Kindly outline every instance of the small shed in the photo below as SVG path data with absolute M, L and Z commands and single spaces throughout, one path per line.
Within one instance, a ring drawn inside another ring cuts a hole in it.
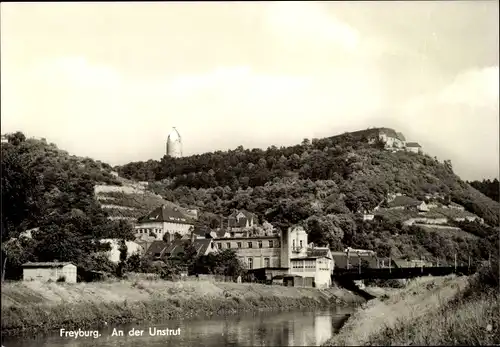
M 22 265 L 23 269 L 23 280 L 28 281 L 38 280 L 39 281 L 59 281 L 64 278 L 64 282 L 69 283 L 77 283 L 77 267 L 73 264 L 69 262 L 29 262 Z

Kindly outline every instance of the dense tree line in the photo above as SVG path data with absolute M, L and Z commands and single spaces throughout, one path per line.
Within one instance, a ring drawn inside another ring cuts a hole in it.
M 26 261 L 71 261 L 84 270 L 95 270 L 112 266 L 100 252 L 108 250 L 110 246 L 97 241 L 102 238 L 112 238 L 129 239 L 133 238 L 131 226 L 123 221 L 115 222 L 107 219 L 107 215 L 99 206 L 94 198 L 94 186 L 96 182 L 119 184 L 109 173 L 110 167 L 86 158 L 78 158 L 60 150 L 54 144 L 47 144 L 44 140 L 26 139 L 22 132 L 10 135 L 8 144 L 3 142 L 1 163 L 2 175 L 2 277 L 17 278 L 21 275 L 20 266 Z M 23 237 L 22 233 L 31 229 L 31 237 Z
M 489 179 L 481 181 L 476 181 L 468 182 L 472 187 L 479 191 L 493 200 L 500 202 L 500 189 L 499 180 L 495 178 L 495 179 L 491 180 Z

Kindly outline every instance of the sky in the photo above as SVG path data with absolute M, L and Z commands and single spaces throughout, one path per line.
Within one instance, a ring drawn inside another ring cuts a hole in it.
M 450 159 L 457 174 L 468 180 L 499 177 L 499 1 L 462 1 L 360 2 L 218 2 L 1 3 L 1 133 L 22 131 L 29 137 L 42 137 L 75 155 L 86 156 L 116 165 L 161 158 L 165 153 L 165 141 L 174 125 L 181 133 L 185 155 L 228 149 L 242 145 L 246 148 L 295 145 L 305 138 L 319 138 L 372 127 L 390 127 L 404 133 L 408 141 L 420 142 L 425 152 L 442 160 Z

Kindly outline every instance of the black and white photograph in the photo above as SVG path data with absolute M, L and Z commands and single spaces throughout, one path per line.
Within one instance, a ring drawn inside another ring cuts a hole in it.
M 402 346 L 500 345 L 500 256 L 499 0 L 472 0 L 468 1 L 260 1 L 4 2 L 0 3 L 1 134 L 1 347 L 151 347 Z

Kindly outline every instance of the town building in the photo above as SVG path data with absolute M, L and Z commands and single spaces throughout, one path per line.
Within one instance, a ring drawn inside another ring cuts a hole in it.
M 233 237 L 244 236 L 242 232 L 259 225 L 258 221 L 258 217 L 254 214 L 250 212 L 243 210 L 236 210 L 228 217 L 223 219 L 221 227 L 222 229 L 227 228 Z
M 406 151 L 416 153 L 422 153 L 422 147 L 416 142 L 408 142 L 405 147 Z
M 179 133 L 175 127 L 174 126 L 172 130 L 168 136 L 166 146 L 166 155 L 170 157 L 177 158 L 183 157 L 182 156 L 182 139 Z
M 300 226 L 294 226 L 283 232 L 279 235 L 269 236 L 235 237 L 214 239 L 214 246 L 218 249 L 234 249 L 238 257 L 246 266 L 248 270 L 252 271 L 265 269 L 262 272 L 266 279 L 270 280 L 274 277 L 280 275 L 291 275 L 306 278 L 313 278 L 315 287 L 327 287 L 331 286 L 331 276 L 334 265 L 329 247 L 320 247 L 308 246 L 308 236 L 304 229 Z
M 213 238 L 215 248 L 220 250 L 227 249 L 234 249 L 236 252 L 238 257 L 247 267 L 249 269 L 274 267 L 279 268 L 281 267 L 281 241 L 279 236 L 257 236 L 253 237 L 242 237 L 220 238 Z
M 26 281 L 33 281 L 33 280 L 46 282 L 50 280 L 55 282 L 64 279 L 64 282 L 69 283 L 77 283 L 77 267 L 69 262 L 55 262 L 29 262 L 22 265 L 23 269 L 23 280 Z
M 162 205 L 151 212 L 147 215 L 138 219 L 137 223 L 134 228 L 135 230 L 135 236 L 140 239 L 151 235 L 157 240 L 162 240 L 165 234 L 168 242 L 174 240 L 177 234 L 181 237 L 185 235 L 189 235 L 194 229 L 194 220 L 182 213 L 179 208 L 165 205 Z

